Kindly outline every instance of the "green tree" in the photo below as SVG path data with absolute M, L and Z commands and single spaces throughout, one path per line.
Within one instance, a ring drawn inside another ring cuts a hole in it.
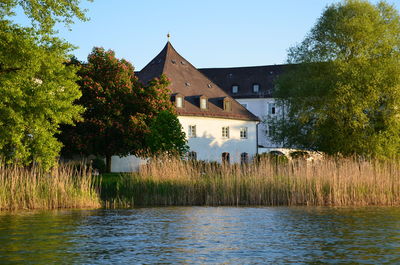
M 368 157 L 394 157 L 400 153 L 400 20 L 398 12 L 394 7 L 384 2 L 373 5 L 366 1 L 358 0 L 347 0 L 327 7 L 303 42 L 289 50 L 288 61 L 291 65 L 285 74 L 280 77 L 277 83 L 276 95 L 285 111 L 285 118 L 278 120 L 268 120 L 276 127 L 275 141 L 284 141 L 287 145 L 315 149 L 332 154 L 340 153 L 347 156 L 356 154 Z
M 146 135 L 145 140 L 145 145 L 150 155 L 164 154 L 167 153 L 180 156 L 184 155 L 188 150 L 187 142 L 185 134 L 181 125 L 177 117 L 173 112 L 169 111 L 162 111 L 150 122 L 150 133 Z
M 10 163 L 28 164 L 37 163 L 47 169 L 54 164 L 62 146 L 53 135 L 58 132 L 60 124 L 70 124 L 79 119 L 83 108 L 79 106 L 74 106 L 73 102 L 81 95 L 76 82 L 77 78 L 75 66 L 65 64 L 69 59 L 68 54 L 71 50 L 71 45 L 55 37 L 54 25 L 59 22 L 68 25 L 72 23 L 74 18 L 85 20 L 84 11 L 79 8 L 79 0 L 1 0 L 0 5 L 0 147 L 0 160 Z M 32 27 L 21 27 L 11 22 L 18 8 L 23 9 L 24 14 L 31 19 Z
M 56 23 L 64 23 L 65 25 L 69 25 L 73 23 L 74 18 L 84 21 L 87 20 L 84 13 L 86 11 L 79 8 L 80 0 L 2 0 L 0 4 L 0 20 L 9 19 L 16 15 L 15 9 L 21 8 L 25 14 L 31 21 L 34 28 L 42 33 L 54 33 L 53 28 Z M 93 0 L 87 0 L 91 2 Z
M 170 100 L 170 92 L 167 88 L 169 82 L 165 76 L 153 80 L 146 85 L 141 84 L 135 75 L 133 66 L 124 59 L 117 59 L 114 52 L 110 50 L 106 51 L 102 48 L 94 48 L 92 52 L 88 57 L 88 63 L 82 65 L 79 74 L 82 78 L 79 82 L 83 96 L 76 102 L 87 109 L 83 116 L 85 120 L 74 127 L 65 127 L 60 137 L 65 145 L 64 154 L 96 155 L 106 158 L 107 173 L 111 170 L 111 156 L 116 155 L 120 156 L 133 155 L 145 156 L 152 152 L 160 151 L 153 144 L 148 149 L 146 139 L 160 140 L 160 148 L 175 148 L 176 141 L 169 145 L 161 140 L 169 140 L 165 138 L 161 139 L 151 133 L 151 127 L 161 131 L 163 121 L 168 121 L 173 131 L 178 130 L 173 126 L 178 126 L 174 119 L 165 112 L 173 113 L 173 106 Z M 159 113 L 163 113 L 158 120 L 157 117 Z M 181 150 L 179 145 L 176 150 Z
M 31 29 L 23 28 L 3 20 L 0 25 L 0 159 L 9 162 L 17 162 L 23 164 L 38 163 L 47 168 L 53 165 L 62 146 L 53 135 L 58 132 L 59 125 L 63 123 L 72 123 L 79 118 L 79 114 L 84 108 L 73 105 L 73 101 L 80 97 L 79 88 L 76 83 L 75 67 L 64 64 L 68 58 L 66 54 L 70 49 L 69 45 L 60 41 L 56 38 L 46 37 L 46 42 Z

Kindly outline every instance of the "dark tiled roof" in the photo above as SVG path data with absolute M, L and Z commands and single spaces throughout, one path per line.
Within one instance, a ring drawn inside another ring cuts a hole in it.
M 271 65 L 267 66 L 240 67 L 228 68 L 211 68 L 197 69 L 214 82 L 233 98 L 264 98 L 273 97 L 274 87 L 274 82 L 279 74 L 280 74 L 290 65 Z M 254 94 L 253 90 L 253 84 L 259 84 L 259 92 Z M 232 86 L 238 86 L 238 93 L 232 93 Z
M 242 106 L 219 87 L 200 72 L 190 63 L 176 52 L 172 45 L 168 42 L 161 52 L 137 74 L 141 82 L 146 83 L 154 78 L 164 74 L 170 79 L 171 83 L 169 87 L 173 95 L 180 94 L 185 97 L 184 108 L 177 108 L 178 114 L 184 116 L 195 116 L 214 117 L 234 119 L 258 121 L 259 119 Z M 205 96 L 208 100 L 208 109 L 204 110 L 200 109 L 199 100 L 199 96 Z M 229 98 L 232 102 L 232 111 L 226 111 L 223 108 L 223 98 Z

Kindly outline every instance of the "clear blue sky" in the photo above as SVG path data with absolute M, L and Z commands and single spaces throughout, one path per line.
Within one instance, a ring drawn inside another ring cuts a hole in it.
M 178 52 L 198 68 L 207 67 L 224 67 L 278 64 L 285 62 L 287 49 L 291 46 L 301 41 L 314 24 L 326 6 L 339 1 L 331 0 L 202 0 L 197 1 L 187 0 L 96 0 L 92 3 L 84 3 L 82 6 L 88 9 L 89 22 L 78 22 L 71 27 L 72 31 L 61 29 L 59 35 L 79 48 L 73 52 L 80 60 L 85 60 L 94 46 L 99 46 L 109 49 L 113 49 L 118 57 L 122 57 L 132 62 L 137 71 L 141 69 L 163 48 L 167 40 L 166 35 L 169 31 L 171 35 L 171 42 Z M 400 9 L 400 0 L 388 0 L 388 2 Z

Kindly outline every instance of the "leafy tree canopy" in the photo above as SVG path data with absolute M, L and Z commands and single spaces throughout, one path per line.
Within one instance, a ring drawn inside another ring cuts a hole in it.
M 181 125 L 177 117 L 173 112 L 169 111 L 161 111 L 150 123 L 150 133 L 146 135 L 145 140 L 145 145 L 150 155 L 164 154 L 167 153 L 180 156 L 184 155 L 188 150 L 188 148 L 185 134 Z
M 18 7 L 22 8 L 24 12 L 31 21 L 34 27 L 44 33 L 52 33 L 54 25 L 58 22 L 68 25 L 73 23 L 74 17 L 83 21 L 87 20 L 83 11 L 79 6 L 81 0 L 1 0 L 0 5 L 0 20 L 4 20 L 13 16 L 16 15 L 15 11 Z
M 69 59 L 68 53 L 71 49 L 71 45 L 55 37 L 54 25 L 59 22 L 68 25 L 72 23 L 74 18 L 85 20 L 84 11 L 80 9 L 78 0 L 0 0 L 0 150 L 0 159 L 9 163 L 14 162 L 25 164 L 38 163 L 47 169 L 54 164 L 62 145 L 53 135 L 58 132 L 60 124 L 71 124 L 80 119 L 80 114 L 84 109 L 80 106 L 76 106 L 72 103 L 80 97 L 81 93 L 77 84 L 76 67 L 65 64 Z M 22 9 L 25 14 L 30 18 L 32 23 L 32 27 L 21 27 L 11 22 L 18 8 Z
M 327 7 L 303 42 L 289 49 L 288 63 L 292 64 L 285 75 L 278 79 L 276 95 L 281 105 L 285 107 L 285 119 L 269 120 L 277 128 L 274 141 L 284 141 L 287 145 L 321 150 L 331 154 L 340 153 L 344 155 L 361 155 L 369 157 L 389 157 L 398 156 L 400 151 L 400 20 L 398 10 L 385 2 L 380 2 L 374 5 L 362 0 L 347 0 Z
M 70 49 L 69 45 L 60 41 L 56 38 L 48 37 L 46 42 L 31 29 L 23 28 L 4 20 L 0 20 L 0 154 L 0 158 L 9 162 L 18 162 L 22 164 L 38 163 L 47 168 L 53 165 L 60 149 L 61 145 L 53 135 L 57 132 L 61 123 L 72 123 L 78 119 L 83 108 L 72 104 L 81 94 L 76 83 L 75 67 L 66 65 L 67 58 L 66 54 Z
M 174 133 L 181 129 L 180 124 L 176 122 L 176 118 L 172 117 L 174 110 L 170 98 L 170 92 L 167 88 L 169 82 L 165 76 L 153 80 L 146 85 L 141 84 L 134 74 L 134 69 L 132 65 L 123 59 L 117 59 L 114 52 L 110 50 L 106 51 L 102 48 L 94 48 L 92 52 L 88 57 L 88 64 L 82 64 L 79 74 L 82 78 L 79 82 L 83 95 L 77 102 L 87 109 L 84 115 L 84 122 L 78 123 L 76 127 L 66 127 L 60 137 L 65 144 L 64 154 L 72 154 L 95 155 L 106 157 L 107 171 L 111 170 L 111 155 L 125 156 L 129 154 L 143 156 L 160 151 L 181 151 L 185 142 L 180 141 L 181 132 L 177 134 L 175 142 L 168 143 L 164 141 L 171 141 L 164 136 L 152 134 L 152 130 L 159 132 L 164 132 L 164 126 L 168 126 Z M 157 146 L 153 145 L 147 146 L 149 139 L 157 141 Z

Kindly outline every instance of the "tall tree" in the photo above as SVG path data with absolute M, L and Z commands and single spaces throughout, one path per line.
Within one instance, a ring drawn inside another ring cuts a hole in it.
M 7 21 L 0 21 L 0 156 L 1 160 L 8 162 L 18 162 L 22 164 L 38 163 L 47 168 L 53 165 L 60 149 L 61 145 L 54 136 L 58 129 L 60 124 L 73 122 L 79 118 L 79 114 L 84 108 L 73 105 L 73 101 L 77 99 L 81 94 L 76 83 L 75 67 L 65 65 L 67 58 L 66 53 L 70 49 L 69 45 L 62 42 L 55 38 L 50 40 L 47 36 L 48 42 L 42 40 L 33 30 L 19 27 Z
M 55 37 L 54 25 L 58 22 L 63 22 L 67 25 L 71 24 L 74 18 L 85 20 L 84 11 L 79 8 L 79 0 L 62 1 L 56 0 L 3 0 L 0 4 L 0 141 L 0 161 L 15 162 L 22 164 L 38 163 L 47 169 L 54 164 L 62 146 L 53 135 L 58 132 L 60 124 L 70 124 L 80 119 L 79 114 L 83 111 L 82 107 L 73 105 L 74 101 L 81 95 L 76 82 L 76 67 L 64 63 L 70 58 L 67 54 L 71 51 L 71 45 Z M 11 22 L 19 7 L 32 21 L 32 27 L 21 27 Z
M 285 118 L 280 120 L 269 120 L 276 128 L 275 141 L 285 141 L 287 145 L 321 150 L 331 154 L 351 155 L 355 154 L 371 157 L 389 157 L 398 156 L 400 151 L 400 19 L 398 11 L 392 6 L 384 2 L 374 5 L 362 0 L 347 0 L 327 7 L 303 42 L 289 50 L 288 61 L 292 66 L 278 81 L 276 94 L 285 110 Z
M 151 134 L 151 126 L 155 126 L 164 120 L 155 123 L 157 115 L 166 112 L 173 113 L 173 107 L 170 101 L 170 92 L 167 88 L 169 82 L 165 76 L 153 80 L 146 85 L 141 84 L 134 74 L 134 67 L 124 59 L 117 59 L 114 52 L 110 50 L 106 51 L 102 48 L 94 48 L 92 52 L 88 57 L 88 63 L 82 65 L 79 74 L 82 78 L 79 82 L 83 95 L 77 102 L 86 108 L 83 122 L 77 124 L 76 128 L 70 127 L 64 128 L 61 138 L 65 145 L 64 154 L 98 155 L 106 158 L 107 171 L 111 171 L 111 155 L 123 156 L 130 155 L 146 155 L 150 152 L 157 152 L 158 149 L 146 147 L 146 141 Z M 171 116 L 162 114 L 171 121 Z

